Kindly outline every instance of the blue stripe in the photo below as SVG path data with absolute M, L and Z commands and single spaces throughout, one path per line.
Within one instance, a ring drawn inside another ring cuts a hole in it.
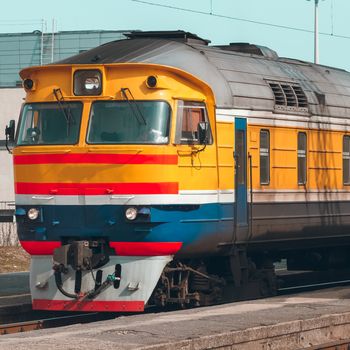
M 233 225 L 233 203 L 225 204 L 181 205 L 162 205 L 150 207 L 150 216 L 142 217 L 134 221 L 128 221 L 125 217 L 126 206 L 113 206 L 109 205 L 95 206 L 39 206 L 43 217 L 33 222 L 23 216 L 17 217 L 19 238 L 23 240 L 60 240 L 65 237 L 74 237 L 78 239 L 85 239 L 103 237 L 113 241 L 144 242 L 183 242 L 184 246 L 195 243 L 206 238 L 210 238 L 227 234 L 232 235 Z M 32 206 L 19 206 L 27 211 Z

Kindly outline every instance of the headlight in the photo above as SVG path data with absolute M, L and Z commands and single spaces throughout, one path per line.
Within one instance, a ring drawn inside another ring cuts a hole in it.
M 34 81 L 31 79 L 28 78 L 24 80 L 23 83 L 23 87 L 27 90 L 35 90 L 34 88 L 35 86 Z
M 136 208 L 132 207 L 131 207 L 127 209 L 126 208 L 125 214 L 126 218 L 131 221 L 136 219 L 138 212 Z
M 149 76 L 146 81 L 146 83 L 147 87 L 151 88 L 155 88 L 157 85 L 157 77 L 155 76 Z
M 100 95 L 102 92 L 102 75 L 101 71 L 97 70 L 77 70 L 74 74 L 74 94 L 78 96 L 91 95 Z
M 36 220 L 38 218 L 39 214 L 39 210 L 35 208 L 31 208 L 30 210 L 29 208 L 27 215 L 30 220 Z
M 95 77 L 89 77 L 85 79 L 85 84 L 84 86 L 86 91 L 91 91 L 95 90 L 95 91 L 99 89 L 100 85 L 100 81 L 99 78 Z

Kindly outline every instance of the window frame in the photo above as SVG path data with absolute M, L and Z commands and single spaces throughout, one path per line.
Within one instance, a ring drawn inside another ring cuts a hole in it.
M 307 167 L 308 161 L 308 156 L 307 158 L 308 152 L 308 148 L 307 141 L 308 143 L 307 133 L 303 131 L 304 132 L 298 132 L 297 137 L 297 181 L 298 185 L 306 185 L 307 183 L 308 176 L 307 175 L 308 165 Z M 299 162 L 299 158 L 305 158 L 305 170 L 304 168 L 305 178 L 303 182 L 301 182 L 299 180 L 300 171 Z M 299 136 L 301 136 L 302 134 L 305 138 L 305 150 L 299 149 Z
M 342 169 L 343 185 L 345 186 L 349 186 L 350 184 L 350 135 L 343 135 L 342 154 Z M 345 178 L 345 168 L 344 164 L 345 160 L 348 161 L 348 180 L 346 183 Z M 346 141 L 347 139 L 349 152 L 346 152 L 344 151 L 345 147 L 345 139 Z
M 259 161 L 260 173 L 259 175 L 260 185 L 270 185 L 270 181 L 271 173 L 270 168 L 271 160 L 270 131 L 269 129 L 261 129 L 259 135 Z M 262 156 L 267 157 L 268 163 L 267 170 L 268 172 L 266 178 L 267 176 L 267 182 L 262 182 L 262 175 L 261 158 Z M 263 148 L 261 146 L 261 137 L 262 133 L 266 133 L 268 138 L 268 148 Z M 266 152 L 262 152 L 262 148 L 263 150 Z
M 182 138 L 183 113 L 184 108 L 179 105 L 183 104 L 184 107 L 186 103 L 189 104 L 194 104 L 193 106 L 199 105 L 197 106 L 204 110 L 204 122 L 208 122 L 208 130 L 209 134 L 208 137 L 208 141 L 205 145 L 213 145 L 213 137 L 211 129 L 211 124 L 210 122 L 206 103 L 202 101 L 188 100 L 178 99 L 176 106 L 176 122 L 175 141 L 174 143 L 178 145 L 204 145 L 203 143 L 199 143 L 199 139 L 191 139 L 193 140 L 188 139 L 186 140 Z M 180 114 L 180 109 L 182 111 Z
M 113 142 L 104 143 L 88 142 L 88 138 L 91 126 L 91 121 L 92 107 L 94 103 L 108 102 L 112 102 L 129 103 L 128 101 L 124 100 L 105 100 L 99 99 L 91 102 L 90 106 L 88 122 L 85 138 L 85 143 L 92 146 L 96 145 L 111 146 L 115 145 L 119 146 L 124 145 L 143 145 L 160 146 L 169 145 L 171 137 L 171 130 L 173 110 L 170 103 L 166 100 L 150 100 L 146 99 L 142 100 L 132 100 L 131 103 L 136 102 L 164 102 L 168 105 L 169 109 L 169 115 L 167 128 L 168 134 L 168 141 L 163 143 L 138 143 L 134 142 L 130 143 L 111 143 Z
M 80 96 L 78 97 L 85 96 L 101 96 L 103 92 L 103 75 L 101 70 L 99 69 L 78 69 L 74 71 L 73 76 L 73 80 L 72 78 L 73 84 L 72 89 L 74 96 Z M 80 95 L 77 91 L 79 80 L 79 76 L 77 75 L 84 75 L 84 73 L 88 75 L 88 73 L 95 72 L 96 72 L 98 77 L 99 77 L 100 82 L 100 86 L 96 94 L 95 91 L 89 93 L 87 90 L 86 93 L 80 93 Z
M 77 100 L 66 100 L 65 103 L 76 103 L 81 105 L 81 109 L 80 122 L 79 127 L 77 131 L 77 137 L 75 143 L 51 143 L 29 144 L 19 144 L 18 141 L 20 136 L 21 130 L 22 121 L 24 117 L 23 113 L 27 105 L 50 104 L 55 104 L 59 105 L 59 102 L 55 101 L 46 102 L 30 102 L 24 103 L 21 107 L 20 115 L 16 129 L 15 139 L 14 146 L 17 147 L 25 147 L 30 146 L 28 147 L 47 146 L 72 146 L 77 145 L 80 143 L 82 127 L 85 105 L 83 101 Z M 60 109 L 59 107 L 58 110 Z

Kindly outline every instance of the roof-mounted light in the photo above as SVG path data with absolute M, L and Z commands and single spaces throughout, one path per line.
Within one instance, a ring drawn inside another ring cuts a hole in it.
M 97 70 L 77 70 L 74 74 L 74 95 L 80 96 L 101 95 L 102 91 L 102 76 L 101 71 Z
M 28 78 L 23 81 L 23 85 L 24 89 L 28 91 L 29 90 L 33 91 L 34 89 L 35 91 L 35 84 L 33 80 Z
M 150 88 L 156 88 L 157 86 L 157 77 L 152 75 L 153 76 L 148 76 L 146 82 L 147 87 Z

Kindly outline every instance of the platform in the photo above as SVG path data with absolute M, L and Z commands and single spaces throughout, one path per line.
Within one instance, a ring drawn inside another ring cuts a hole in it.
M 340 339 L 346 339 L 350 337 L 350 287 L 339 287 L 331 289 L 288 296 L 280 296 L 266 299 L 228 304 L 194 309 L 154 314 L 144 314 L 120 317 L 114 320 L 104 321 L 95 323 L 29 332 L 20 334 L 1 336 L 0 349 L 7 350 L 76 349 L 88 349 L 141 350 L 191 350 L 214 349 L 218 350 L 239 349 L 245 350 L 274 349 L 302 349 Z
M 26 294 L 30 294 L 29 281 L 29 272 L 17 272 L 13 273 L 0 273 L 0 297 L 13 295 Z

